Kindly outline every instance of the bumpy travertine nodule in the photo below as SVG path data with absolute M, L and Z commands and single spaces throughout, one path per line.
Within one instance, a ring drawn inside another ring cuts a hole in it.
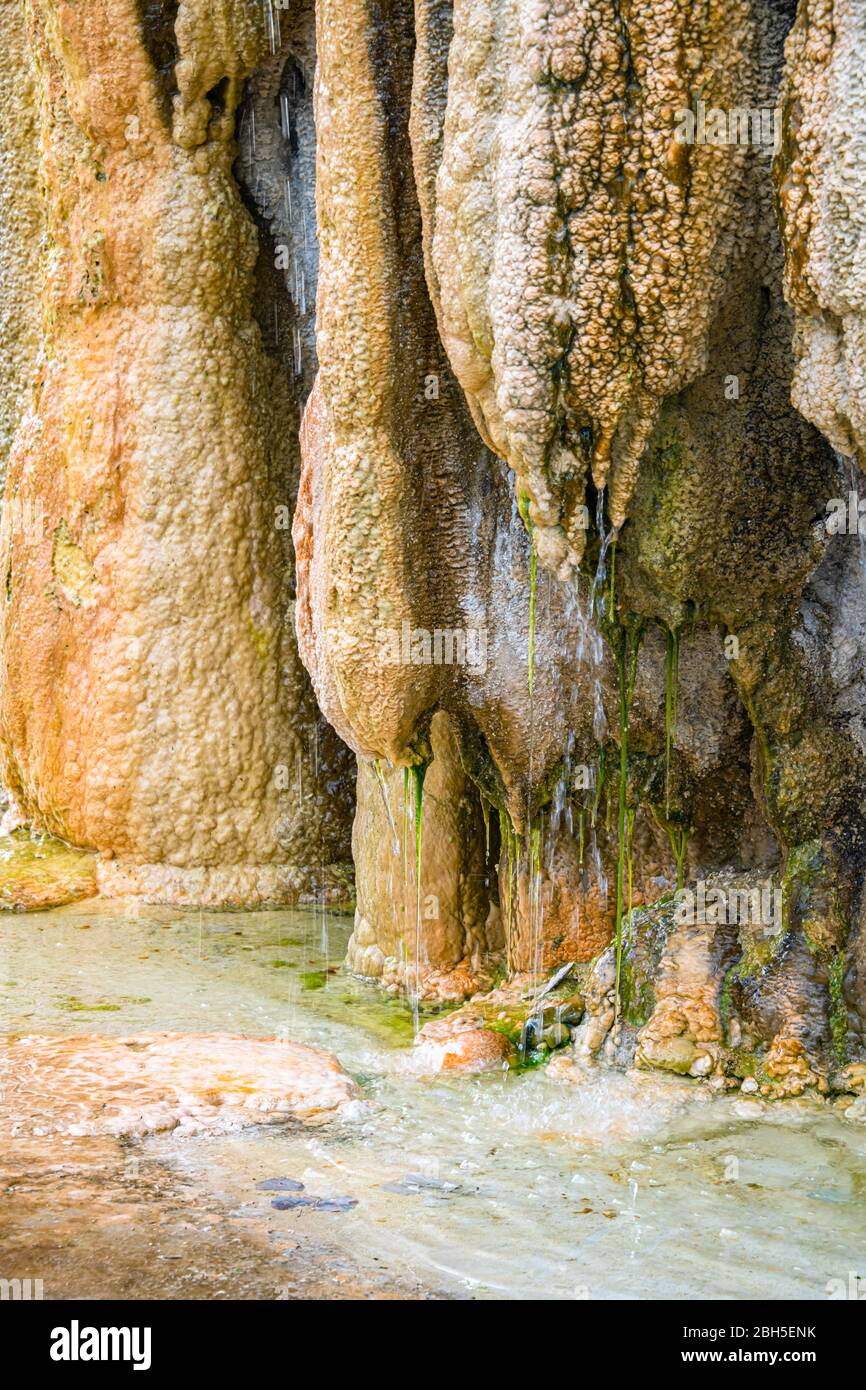
M 866 461 L 866 209 L 866 72 L 862 6 L 855 0 L 802 0 L 795 25 L 787 41 L 785 78 L 781 96 L 784 118 L 784 142 L 775 168 L 786 253 L 785 293 L 796 310 L 794 404 L 820 428 L 839 453 Z
M 705 366 L 706 338 L 736 242 L 749 231 L 743 179 L 750 152 L 736 144 L 690 143 L 677 132 L 697 93 L 709 110 L 753 107 L 759 82 L 755 18 L 746 0 L 731 5 L 642 1 L 621 12 L 617 7 L 550 0 L 527 6 L 512 0 L 455 0 L 440 172 L 426 212 L 434 295 L 448 356 L 492 448 L 511 465 L 529 502 L 541 561 L 566 571 L 580 560 L 585 535 L 579 516 L 588 477 L 609 488 L 611 521 L 622 524 L 641 455 L 661 399 L 688 384 Z M 436 151 L 436 101 L 422 90 L 416 94 L 415 143 L 419 162 L 428 166 Z M 417 65 L 420 79 L 441 87 L 441 63 L 427 42 Z M 435 7 L 421 3 L 422 37 Z
M 331 1053 L 278 1038 L 252 1038 L 224 1033 L 188 1034 L 163 1032 L 114 1037 L 91 1035 L 68 1037 L 32 1036 L 4 1038 L 0 1051 L 0 1064 L 8 1076 L 28 1074 L 27 1096 L 16 1094 L 18 1086 L 7 1086 L 0 1100 L 0 1134 L 111 1135 L 128 1138 L 170 1132 L 177 1138 L 204 1133 L 232 1133 L 253 1125 L 298 1123 L 315 1126 L 337 1119 L 348 1119 L 357 1105 L 357 1087 Z

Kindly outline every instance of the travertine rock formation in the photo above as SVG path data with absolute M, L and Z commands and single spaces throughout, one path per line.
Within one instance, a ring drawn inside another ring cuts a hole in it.
M 0 466 L 5 467 L 6 457 L 26 401 L 27 386 L 38 347 L 38 331 L 40 312 L 39 257 L 42 211 L 38 185 L 38 107 L 32 57 L 26 38 L 19 0 L 0 0 L 0 69 L 4 90 L 10 95 L 0 110 L 0 284 L 0 341 L 4 347 L 0 359 Z M 38 516 L 16 518 L 19 524 L 38 524 Z
M 38 64 L 47 232 L 44 256 L 44 361 L 9 464 L 6 501 L 43 516 L 41 528 L 6 527 L 4 553 L 2 735 L 8 784 L 23 815 L 72 842 L 104 851 L 103 887 L 186 901 L 282 901 L 327 879 L 326 866 L 347 856 L 344 754 L 317 714 L 287 620 L 292 580 L 287 528 L 296 484 L 296 402 L 278 362 L 268 355 L 252 311 L 259 241 L 232 174 L 236 109 L 243 79 L 270 56 L 263 13 L 245 5 L 137 6 L 128 0 L 34 5 L 29 40 Z
M 862 154 L 866 137 L 866 72 L 862 7 L 854 0 L 803 0 L 787 44 L 786 76 L 781 95 L 785 140 L 775 167 L 786 250 L 785 290 L 796 311 L 795 369 L 791 392 L 798 409 L 818 426 L 838 451 L 863 463 L 866 458 L 866 267 L 863 248 L 866 237 L 866 179 Z
M 755 105 L 760 84 L 759 19 L 747 0 L 732 4 L 638 2 L 622 13 L 615 5 L 509 0 L 455 0 L 438 177 L 426 187 L 427 225 L 443 341 L 486 439 L 513 469 L 528 499 L 540 558 L 565 572 L 582 556 L 585 534 L 580 515 L 589 474 L 598 489 L 609 483 L 611 521 L 622 525 L 641 454 L 661 400 L 692 381 L 705 366 L 708 331 L 722 295 L 732 250 L 744 237 L 745 150 L 676 142 L 677 116 L 698 92 L 709 108 Z M 443 85 L 442 64 L 433 57 L 419 63 L 416 102 L 428 108 L 415 125 L 415 147 L 429 143 L 438 118 L 425 85 Z M 423 31 L 448 22 L 441 6 L 420 5 Z
M 431 762 L 424 780 L 419 821 L 416 817 L 417 783 L 399 771 L 388 773 L 368 762 L 359 766 L 353 849 L 357 881 L 357 905 L 354 931 L 349 943 L 348 964 L 355 974 L 379 980 L 392 992 L 404 988 L 425 998 L 458 999 L 489 985 L 504 944 L 498 911 L 490 896 L 496 870 L 485 833 L 477 791 L 461 765 L 458 737 L 450 716 L 439 710 L 431 722 Z
M 0 1053 L 0 1072 L 6 1083 L 0 1093 L 0 1135 L 56 1135 L 137 1137 L 171 1131 L 177 1138 L 204 1133 L 231 1133 L 254 1125 L 296 1122 L 314 1126 L 349 1116 L 357 1101 L 357 1087 L 331 1053 L 278 1038 L 253 1038 L 229 1034 L 138 1033 L 123 1038 L 92 1035 L 69 1037 L 31 1036 L 4 1038 Z
M 828 503 L 858 487 L 863 438 L 862 25 L 855 0 L 748 0 L 616 5 L 558 0 L 305 0 L 279 5 L 37 1 L 28 45 L 38 62 L 46 237 L 43 361 L 36 376 L 28 276 L 15 280 L 11 425 L 30 372 L 37 389 L 11 455 L 7 499 L 44 502 L 44 536 L 4 527 L 4 677 L 0 722 L 10 788 L 26 816 L 78 844 L 102 850 L 101 882 L 182 900 L 259 901 L 320 881 L 345 848 L 345 742 L 359 758 L 354 850 L 358 903 L 349 967 L 414 997 L 459 998 L 507 975 L 528 987 L 559 965 L 590 966 L 585 1051 L 698 1076 L 756 1074 L 771 1092 L 848 1083 L 866 1048 L 866 919 L 863 912 L 866 660 L 866 586 L 859 537 L 826 527 Z M 680 921 L 667 894 L 708 882 L 772 883 L 782 902 L 773 923 Z M 28 122 L 5 116 L 0 146 L 34 151 Z M 2 264 L 33 209 L 15 201 Z
M 804 1074 L 826 1076 L 832 1058 L 861 1047 L 856 915 L 863 865 L 863 602 L 855 548 L 826 532 L 824 510 L 843 484 L 833 451 L 791 406 L 793 321 L 786 308 L 770 159 L 786 160 L 774 109 L 791 7 L 759 0 L 725 9 L 640 5 L 621 18 L 602 7 L 517 4 L 517 0 L 395 3 L 382 14 L 357 1 L 318 5 L 319 378 L 303 428 L 304 475 L 296 524 L 301 649 L 323 708 L 360 756 L 424 769 L 433 710 L 447 710 L 458 731 L 462 761 L 487 803 L 503 814 L 499 882 L 492 886 L 511 971 L 536 970 L 582 956 L 577 920 L 596 951 L 628 908 L 675 885 L 674 856 L 687 882 L 720 872 L 775 872 L 784 885 L 785 929 L 767 979 L 757 979 L 753 1047 L 770 1057 L 805 1054 Z M 449 669 L 425 653 L 424 636 L 470 623 L 486 633 L 485 670 Z M 378 963 L 388 896 L 365 897 L 363 951 Z M 661 1065 L 675 1010 L 663 1005 L 641 1044 L 643 1064 Z M 720 992 L 729 959 L 694 954 L 697 998 Z M 409 641 L 393 659 L 389 639 L 406 628 Z M 471 416 L 440 358 L 443 345 Z M 593 851 L 574 848 L 593 829 Z

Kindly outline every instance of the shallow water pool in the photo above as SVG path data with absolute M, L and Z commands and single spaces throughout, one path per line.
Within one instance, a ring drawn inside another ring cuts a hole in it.
M 360 1083 L 367 1106 L 360 1118 L 316 1130 L 261 1129 L 230 1137 L 156 1138 L 129 1145 L 124 1164 L 135 1174 L 172 1173 L 182 1190 L 230 1219 L 288 1273 L 267 1275 L 265 1294 L 253 1278 L 244 1296 L 293 1296 L 292 1267 L 314 1257 L 317 1281 L 355 1288 L 355 1295 L 544 1299 L 623 1298 L 820 1299 L 866 1272 L 866 1126 L 844 1116 L 845 1101 L 767 1103 L 652 1074 L 554 1067 L 476 1077 L 418 1078 L 406 1067 L 414 1030 L 408 1007 L 349 977 L 341 970 L 351 919 L 319 912 L 201 913 L 91 901 L 47 913 L 4 917 L 0 927 L 0 1006 L 5 1033 L 127 1033 L 141 1031 L 276 1033 L 332 1050 Z M 172 1209 L 179 1222 L 172 1261 L 200 1268 L 208 1239 L 197 1216 L 184 1225 L 170 1181 L 147 1207 L 157 1225 Z M 100 1184 L 98 1165 L 82 1189 L 81 1223 L 64 1234 L 88 1259 L 86 1208 L 118 1200 L 115 1171 Z M 256 1186 L 277 1176 L 301 1182 L 306 1197 L 350 1198 L 355 1206 L 274 1208 L 275 1193 Z M 142 1268 L 137 1292 L 134 1245 L 128 1253 L 124 1296 L 161 1296 L 151 1268 Z M 217 1288 L 201 1281 L 201 1296 L 230 1295 L 234 1286 L 214 1254 Z

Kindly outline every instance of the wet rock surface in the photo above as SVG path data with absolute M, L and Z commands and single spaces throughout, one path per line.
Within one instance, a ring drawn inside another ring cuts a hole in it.
M 554 1051 L 569 1043 L 585 1012 L 584 998 L 575 990 L 574 963 L 558 972 L 542 988 L 535 988 L 528 977 L 517 977 L 502 987 L 476 995 L 456 1010 L 424 1023 L 418 1034 L 411 1065 L 420 1071 L 483 1070 L 497 1066 L 523 1067 L 544 1061 Z
M 508 972 L 541 974 L 568 959 L 593 960 L 637 903 L 651 904 L 679 882 L 757 871 L 784 875 L 799 939 L 786 969 L 805 972 L 817 937 L 846 997 L 848 1061 L 862 1052 L 862 930 L 864 740 L 861 717 L 866 649 L 862 584 L 852 548 L 816 524 L 845 474 L 830 445 L 798 411 L 790 308 L 793 213 L 779 225 L 773 199 L 773 137 L 707 139 L 674 133 L 699 79 L 706 109 L 772 112 L 783 79 L 796 125 L 798 71 L 824 73 L 808 100 L 819 111 L 833 82 L 847 80 L 851 35 L 847 18 L 832 57 L 826 11 L 802 6 L 783 77 L 790 12 L 760 0 L 704 14 L 697 39 L 689 12 L 647 3 L 619 26 L 593 11 L 573 16 L 544 5 L 528 19 L 506 0 L 396 6 L 382 22 L 389 42 L 369 47 L 370 6 L 319 6 L 318 189 L 325 234 L 320 243 L 320 371 L 302 429 L 303 474 L 296 523 L 299 644 L 323 708 L 359 756 L 420 778 L 435 763 L 430 720 L 447 710 L 462 764 L 494 822 L 488 927 L 498 913 Z M 382 869 L 385 835 L 357 822 L 355 855 L 368 885 L 351 957 L 354 968 L 393 987 L 429 971 L 431 998 L 454 999 L 477 983 L 435 922 L 395 934 Z M 787 136 L 776 153 L 776 186 L 807 215 L 830 155 L 801 156 Z M 674 1004 L 651 1049 L 686 1063 L 687 1035 L 712 1043 L 710 1016 L 682 1021 Z M 464 890 L 480 832 L 465 821 L 459 854 L 428 848 L 434 876 Z M 437 662 L 432 642 L 441 630 L 486 633 L 483 664 Z M 827 1034 L 835 1008 L 829 977 L 801 1032 Z M 782 1028 L 777 1069 L 798 1069 Z M 328 66 L 338 51 L 352 76 L 343 88 Z
M 105 0 L 84 8 L 61 5 L 3 6 L 3 24 L 16 24 L 34 58 L 44 228 L 53 259 L 41 272 L 40 364 L 26 362 L 27 408 L 10 455 L 7 485 L 23 524 L 3 526 L 3 692 L 0 727 L 6 782 L 23 817 L 72 843 L 101 851 L 115 863 L 104 890 L 181 901 L 287 902 L 315 886 L 317 868 L 347 861 L 352 794 L 346 753 L 319 716 L 286 613 L 294 597 L 289 522 L 297 488 L 299 384 L 288 381 L 256 322 L 255 307 L 259 234 L 233 174 L 235 118 L 245 79 L 270 56 L 263 8 L 254 6 L 210 7 L 192 0 L 164 9 L 162 39 L 139 21 L 136 6 Z M 167 75 L 154 59 L 165 39 L 177 60 Z
M 98 891 L 96 856 L 71 847 L 52 837 L 20 830 L 0 838 L 0 909 L 15 911 L 35 911 L 63 905 L 93 896 Z
M 706 1080 L 777 1099 L 802 1093 L 855 1090 L 861 1068 L 839 1066 L 844 1050 L 844 1003 L 840 976 L 831 982 L 833 952 L 806 948 L 794 924 L 783 914 L 783 894 L 772 879 L 721 875 L 702 885 L 703 897 L 690 911 L 672 897 L 652 907 L 637 909 L 626 927 L 620 971 L 620 998 L 616 999 L 616 951 L 612 946 L 594 963 L 586 985 L 587 1016 L 575 1039 L 579 1055 L 633 1060 L 637 1066 Z
M 230 1203 L 198 1175 L 180 1174 L 173 1165 L 108 1138 L 71 1140 L 54 1136 L 49 1153 L 43 1140 L 18 1138 L 0 1148 L 0 1243 L 9 1279 L 40 1279 L 44 1299 L 186 1299 L 255 1300 L 408 1299 L 443 1296 L 422 1290 L 408 1280 L 362 1271 L 354 1260 L 324 1240 L 295 1240 L 288 1232 L 268 1231 L 259 1220 L 234 1214 Z
M 223 1034 L 190 1035 L 165 1033 L 115 1037 L 85 1036 L 70 1038 L 27 1036 L 3 1040 L 0 1064 L 5 1081 L 0 1119 L 4 1133 L 129 1137 L 172 1131 L 179 1136 L 238 1130 L 255 1124 L 297 1122 L 314 1125 L 339 1117 L 357 1099 L 357 1089 L 331 1054 L 278 1039 L 261 1039 Z

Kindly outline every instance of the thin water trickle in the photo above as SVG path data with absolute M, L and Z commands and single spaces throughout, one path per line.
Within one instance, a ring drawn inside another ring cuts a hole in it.
M 842 471 L 847 470 L 850 490 L 856 500 L 857 522 L 857 530 L 860 558 L 860 573 L 863 584 L 866 586 L 866 522 L 866 516 L 861 515 L 860 507 L 861 499 L 866 503 L 866 490 L 863 486 L 864 477 L 854 457 L 846 457 L 836 452 L 836 457 Z
M 273 7 L 272 0 L 264 0 L 264 4 L 265 20 L 271 54 L 275 55 L 277 46 L 276 39 L 276 32 L 275 15 Z
M 385 776 L 380 763 L 376 760 L 370 765 L 381 794 L 382 801 L 392 838 L 392 852 L 395 857 L 400 857 L 400 841 L 390 804 Z

